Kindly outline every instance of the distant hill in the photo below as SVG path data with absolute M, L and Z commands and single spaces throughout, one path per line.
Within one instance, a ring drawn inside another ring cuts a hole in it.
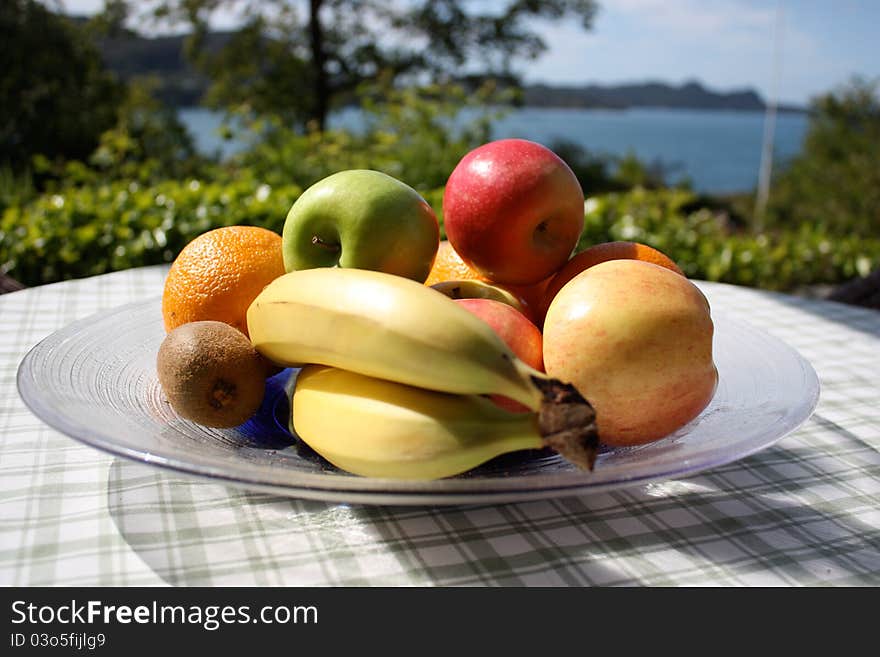
M 678 86 L 660 82 L 633 83 L 616 85 L 556 86 L 537 84 L 525 87 L 523 102 L 529 106 L 620 109 L 636 107 L 651 107 L 685 109 L 753 111 L 763 111 L 766 107 L 766 103 L 757 92 L 751 89 L 743 89 L 727 92 L 713 92 L 694 80 Z M 779 106 L 780 111 L 805 111 L 803 107 Z
M 99 46 L 106 65 L 124 80 L 137 76 L 151 75 L 157 77 L 160 84 L 157 94 L 166 104 L 178 107 L 198 105 L 208 85 L 208 80 L 194 69 L 186 59 L 185 48 L 185 35 L 146 38 L 132 33 L 126 33 L 100 39 Z M 207 48 L 220 48 L 232 37 L 231 32 L 215 32 L 207 34 Z
M 557 86 L 542 84 L 524 86 L 523 104 L 528 106 L 553 107 L 624 109 L 634 107 L 655 107 L 689 109 L 761 111 L 766 108 L 765 102 L 754 90 L 745 89 L 728 92 L 718 92 L 707 89 L 698 82 L 692 81 L 679 86 L 658 82 L 613 85 Z M 99 44 L 106 64 L 124 79 L 142 75 L 154 75 L 160 79 L 158 94 L 163 101 L 173 106 L 192 106 L 198 104 L 207 87 L 208 81 L 187 62 L 184 49 L 186 37 L 182 35 L 147 38 L 131 33 L 127 33 L 103 39 Z M 214 32 L 207 36 L 208 48 L 219 48 L 232 36 L 232 32 Z M 779 107 L 783 111 L 804 111 L 796 107 Z

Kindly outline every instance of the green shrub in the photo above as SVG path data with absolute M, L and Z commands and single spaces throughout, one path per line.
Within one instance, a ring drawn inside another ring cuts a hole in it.
M 151 186 L 119 182 L 74 188 L 40 196 L 28 205 L 8 207 L 0 220 L 0 269 L 26 284 L 33 285 L 145 265 L 170 262 L 191 239 L 214 227 L 239 224 L 260 225 L 280 233 L 288 210 L 302 190 L 298 185 L 270 186 L 247 174 L 237 180 L 223 184 L 192 179 L 179 182 L 167 181 Z M 600 242 L 619 240 L 639 241 L 655 247 L 671 256 L 690 277 L 786 291 L 804 285 L 837 283 L 868 272 L 880 263 L 880 239 L 831 236 L 826 229 L 804 225 L 791 229 L 777 228 L 757 235 L 738 231 L 727 224 L 724 215 L 699 205 L 692 193 L 682 190 L 637 190 L 591 197 L 586 203 L 585 228 L 578 249 Z M 422 192 L 441 218 L 443 188 Z
M 302 190 L 294 185 L 272 188 L 251 178 L 242 179 L 225 185 L 193 179 L 180 182 L 168 181 L 152 186 L 142 186 L 137 183 L 113 182 L 94 186 L 70 188 L 41 196 L 27 206 L 7 208 L 0 220 L 0 269 L 28 286 L 140 266 L 170 262 L 188 242 L 201 233 L 216 227 L 240 224 L 260 225 L 280 232 L 287 210 Z
M 32 174 L 27 170 L 20 173 L 15 171 L 9 165 L 0 165 L 0 216 L 7 207 L 22 205 L 29 202 L 37 196 L 37 191 L 34 187 Z
M 197 154 L 193 139 L 173 109 L 162 104 L 154 95 L 158 82 L 156 78 L 135 78 L 128 83 L 125 101 L 119 106 L 115 126 L 101 134 L 98 146 L 88 159 L 88 166 L 80 162 L 68 162 L 62 183 L 71 183 L 79 180 L 90 181 L 134 180 L 145 184 L 164 180 L 204 176 L 210 172 L 212 162 Z
M 689 277 L 778 290 L 790 290 L 803 286 L 838 283 L 859 276 L 864 276 L 880 264 L 880 237 L 838 236 L 825 227 L 803 224 L 791 228 L 776 227 L 757 234 L 743 231 L 729 224 L 726 216 L 705 207 L 692 209 L 696 196 L 685 190 L 662 190 L 650 191 L 637 189 L 626 193 L 613 193 L 589 199 L 586 204 L 585 227 L 578 250 L 604 241 L 624 240 L 641 242 L 659 249 L 675 260 Z
M 813 102 L 809 126 L 802 151 L 775 179 L 767 210 L 766 225 L 787 226 L 806 223 L 820 226 L 839 235 L 860 234 L 864 237 L 880 238 L 880 78 L 873 83 L 855 80 L 837 92 L 823 95 Z

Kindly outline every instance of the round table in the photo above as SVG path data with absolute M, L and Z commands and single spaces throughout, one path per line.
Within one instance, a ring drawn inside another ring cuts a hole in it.
M 727 285 L 712 285 L 711 302 L 792 345 L 814 366 L 822 386 L 817 411 L 799 429 L 760 453 L 690 477 L 613 492 L 521 503 L 441 507 L 363 506 L 282 498 L 192 479 L 97 451 L 49 428 L 26 408 L 16 391 L 16 369 L 27 351 L 40 340 L 73 320 L 160 293 L 167 268 L 160 265 L 26 289 L 0 296 L 0 584 L 16 586 L 131 586 L 135 585 L 274 586 L 795 586 L 880 584 L 880 311 Z

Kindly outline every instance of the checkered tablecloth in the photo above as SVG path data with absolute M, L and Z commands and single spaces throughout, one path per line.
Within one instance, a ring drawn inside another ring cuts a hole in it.
M 615 492 L 514 504 L 435 508 L 362 506 L 279 498 L 194 480 L 101 453 L 48 428 L 27 410 L 16 392 L 16 371 L 23 356 L 37 341 L 77 318 L 160 293 L 166 269 L 155 266 L 0 295 L 0 585 L 290 585 L 313 586 L 356 585 L 500 585 L 581 586 L 585 585 L 724 586 L 880 585 L 880 312 L 727 286 L 712 286 L 711 302 L 788 342 L 812 363 L 821 380 L 822 396 L 815 414 L 799 430 L 758 454 L 692 477 Z

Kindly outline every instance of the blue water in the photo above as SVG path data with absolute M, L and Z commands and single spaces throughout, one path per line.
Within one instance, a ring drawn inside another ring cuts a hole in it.
M 493 125 L 493 138 L 520 137 L 549 145 L 562 139 L 576 143 L 593 153 L 621 156 L 631 152 L 646 163 L 661 162 L 667 169 L 669 183 L 688 178 L 696 191 L 720 193 L 751 190 L 757 186 L 764 126 L 764 113 L 751 112 L 651 109 L 635 109 L 622 111 L 539 108 L 525 108 L 509 112 Z M 202 109 L 186 109 L 181 111 L 181 118 L 193 134 L 198 148 L 204 152 L 234 153 L 241 145 L 224 141 L 216 134 L 221 122 L 221 115 Z M 774 167 L 778 167 L 800 151 L 807 125 L 805 114 L 777 114 L 774 144 Z M 330 126 L 358 127 L 358 115 L 347 112 L 330 118 Z

